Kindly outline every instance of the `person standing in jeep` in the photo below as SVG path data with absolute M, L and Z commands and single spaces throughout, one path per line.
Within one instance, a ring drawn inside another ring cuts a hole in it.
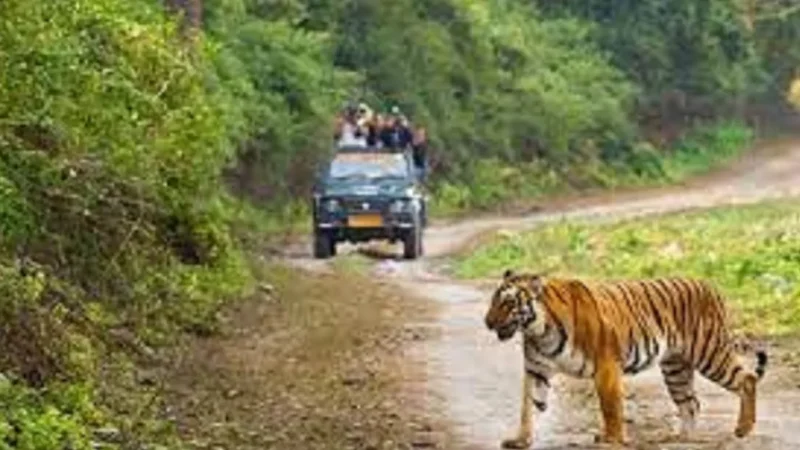
M 365 103 L 348 102 L 337 118 L 334 134 L 338 148 L 349 147 L 360 147 L 374 149 L 383 148 L 404 151 L 410 151 L 416 175 L 422 179 L 426 174 L 427 140 L 425 127 L 413 127 L 407 117 L 396 104 L 392 106 L 389 113 L 385 115 L 374 113 L 370 107 Z

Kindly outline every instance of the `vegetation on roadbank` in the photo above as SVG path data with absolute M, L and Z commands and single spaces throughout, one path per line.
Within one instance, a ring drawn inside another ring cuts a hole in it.
M 719 285 L 729 298 L 737 325 L 758 333 L 780 334 L 796 332 L 800 319 L 800 235 L 797 231 L 800 224 L 800 204 L 796 201 L 782 201 L 759 205 L 717 208 L 656 217 L 597 224 L 581 221 L 546 225 L 534 231 L 493 237 L 483 245 L 469 254 L 458 257 L 455 271 L 458 276 L 466 278 L 497 278 L 506 267 L 533 270 L 548 270 L 554 275 L 600 278 L 624 278 L 670 276 L 689 276 L 706 278 Z
M 271 264 L 263 269 L 268 287 L 246 301 L 224 310 L 226 324 L 219 338 L 194 340 L 177 352 L 185 355 L 166 385 L 181 434 L 194 448 L 277 449 L 411 448 L 413 443 L 442 445 L 447 437 L 424 412 L 428 405 L 419 403 L 422 397 L 413 395 L 415 389 L 424 389 L 424 364 L 404 351 L 407 343 L 427 338 L 425 329 L 416 327 L 431 313 L 426 303 L 405 297 L 391 286 L 378 284 L 350 271 L 321 275 Z
M 530 203 L 542 200 L 550 195 L 561 195 L 588 189 L 629 188 L 662 185 L 683 181 L 691 177 L 722 167 L 751 148 L 755 138 L 754 131 L 738 121 L 697 128 L 675 142 L 666 150 L 644 143 L 634 148 L 624 161 L 608 163 L 599 162 L 582 164 L 563 171 L 540 163 L 520 163 L 512 167 L 498 159 L 482 159 L 477 161 L 463 178 L 468 181 L 439 181 L 433 186 L 431 212 L 435 216 L 450 216 L 485 210 L 489 211 L 509 205 Z
M 159 348 L 170 345 L 182 332 L 213 332 L 218 307 L 252 289 L 252 275 L 233 226 L 240 221 L 232 214 L 237 201 L 227 194 L 220 172 L 234 152 L 227 138 L 224 105 L 219 94 L 207 89 L 206 47 L 185 48 L 176 24 L 164 17 L 163 11 L 141 2 L 81 0 L 53 2 L 8 1 L 0 9 L 0 246 L 0 449 L 39 450 L 106 448 L 139 448 L 169 443 L 168 423 L 158 419 L 153 387 L 134 379 L 133 362 L 144 364 L 157 357 Z

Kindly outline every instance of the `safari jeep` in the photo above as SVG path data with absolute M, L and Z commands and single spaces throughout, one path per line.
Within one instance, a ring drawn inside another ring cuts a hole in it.
M 392 243 L 403 241 L 405 259 L 415 259 L 423 254 L 423 230 L 427 225 L 426 204 L 421 177 L 415 170 L 409 153 L 360 148 L 340 148 L 336 154 L 319 172 L 313 190 L 313 250 L 315 258 L 327 258 L 335 255 L 337 242 L 359 243 L 374 240 L 387 240 Z

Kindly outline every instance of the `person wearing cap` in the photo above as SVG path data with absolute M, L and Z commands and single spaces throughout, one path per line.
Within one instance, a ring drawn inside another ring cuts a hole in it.
M 405 116 L 397 105 L 393 105 L 390 111 L 390 115 L 394 121 L 395 126 L 409 127 L 409 119 Z
M 381 143 L 382 147 L 393 149 L 397 147 L 397 133 L 396 127 L 398 119 L 395 114 L 397 107 L 393 107 L 382 119 L 379 124 L 378 133 L 379 142 Z
M 404 149 L 411 145 L 413 138 L 413 133 L 412 133 L 409 121 L 397 105 L 391 107 L 392 126 L 394 135 L 395 145 L 400 148 Z

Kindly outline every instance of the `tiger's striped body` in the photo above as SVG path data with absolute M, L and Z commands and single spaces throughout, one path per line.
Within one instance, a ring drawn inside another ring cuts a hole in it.
M 739 419 L 735 434 L 741 437 L 752 431 L 755 420 L 755 384 L 763 375 L 767 357 L 763 351 L 757 351 L 758 363 L 755 371 L 746 368 L 741 362 L 727 324 L 723 298 L 709 282 L 683 278 L 596 282 L 560 279 L 544 279 L 534 274 L 517 274 L 507 271 L 503 281 L 495 292 L 485 319 L 488 328 L 495 331 L 501 340 L 507 340 L 519 330 L 523 333 L 525 366 L 520 430 L 516 438 L 504 442 L 504 446 L 520 448 L 530 446 L 532 433 L 532 405 L 541 411 L 546 409 L 550 380 L 558 372 L 582 378 L 593 378 L 599 395 L 605 424 L 605 434 L 599 439 L 608 442 L 625 441 L 622 413 L 622 375 L 635 374 L 656 365 L 660 366 L 670 395 L 678 408 L 684 432 L 691 432 L 699 406 L 694 389 L 694 370 L 740 397 L 741 402 Z

